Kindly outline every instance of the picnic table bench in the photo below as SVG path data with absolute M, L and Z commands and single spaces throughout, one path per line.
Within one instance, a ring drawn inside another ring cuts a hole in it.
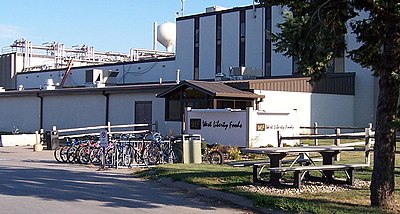
M 369 164 L 336 164 L 332 165 L 315 165 L 309 166 L 287 167 L 276 167 L 268 168 L 269 171 L 275 173 L 294 172 L 294 177 L 293 186 L 300 189 L 302 180 L 304 175 L 307 175 L 307 180 L 312 180 L 323 181 L 329 183 L 341 183 L 341 181 L 336 179 L 331 176 L 327 176 L 323 173 L 330 171 L 344 170 L 346 174 L 346 181 L 343 181 L 343 183 L 353 186 L 354 184 L 354 173 L 356 168 L 360 168 L 369 167 Z M 322 178 L 312 176 L 304 173 L 307 173 L 311 171 L 319 171 L 323 174 Z
M 253 165 L 253 183 L 269 183 L 275 186 L 282 186 L 286 185 L 281 182 L 282 174 L 288 172 L 294 172 L 294 181 L 292 186 L 299 188 L 301 188 L 301 180 L 305 177 L 310 180 L 316 180 L 331 183 L 343 183 L 343 181 L 335 179 L 333 175 L 335 171 L 344 170 L 347 176 L 345 183 L 352 185 L 354 184 L 354 172 L 356 168 L 367 167 L 370 165 L 366 164 L 334 164 L 335 156 L 342 151 L 350 151 L 354 150 L 354 147 L 344 146 L 304 146 L 302 147 L 277 147 L 253 148 L 243 149 L 242 151 L 247 153 L 264 154 L 268 156 L 270 160 L 268 171 L 270 172 L 270 178 L 266 181 L 261 178 L 261 173 L 267 164 L 265 163 L 257 163 Z M 314 163 L 318 160 L 307 155 L 308 159 L 304 164 L 301 163 L 303 160 L 298 158 L 288 167 L 282 166 L 285 157 L 289 154 L 305 154 L 309 152 L 318 152 L 322 157 L 322 165 L 317 165 Z M 317 177 L 309 175 L 309 171 L 322 171 L 322 177 Z M 300 163 L 301 166 L 292 166 L 296 163 Z

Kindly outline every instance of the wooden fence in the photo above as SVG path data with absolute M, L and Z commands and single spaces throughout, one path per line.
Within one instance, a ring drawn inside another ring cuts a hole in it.
M 363 146 L 362 150 L 365 152 L 365 163 L 370 164 L 370 154 L 372 143 L 373 145 L 374 133 L 375 133 L 372 128 L 372 123 L 367 128 L 349 127 L 318 127 L 315 123 L 313 127 L 300 127 L 303 128 L 308 128 L 312 130 L 312 134 L 305 135 L 291 136 L 281 136 L 279 130 L 277 134 L 278 138 L 278 146 L 283 146 L 282 141 L 287 140 L 314 140 L 314 145 L 319 145 L 318 140 L 326 139 L 333 140 L 333 145 L 340 146 Z M 335 134 L 318 134 L 318 129 L 333 129 L 335 132 Z M 359 139 L 363 141 L 341 144 L 341 139 Z M 340 133 L 344 129 L 355 130 L 359 130 L 364 129 L 364 132 L 360 132 Z M 336 161 L 340 160 L 340 154 L 336 156 Z
M 155 126 L 158 124 L 132 124 L 116 125 L 112 125 L 109 121 L 107 125 L 100 126 L 84 127 L 65 129 L 59 129 L 58 131 L 56 126 L 53 126 L 53 131 L 55 131 L 58 133 L 59 139 L 72 138 L 77 138 L 87 136 L 99 136 L 101 131 L 106 130 L 109 137 L 109 138 L 114 134 L 133 134 L 144 133 L 148 131 L 152 130 L 151 126 Z M 136 129 L 139 128 L 138 130 Z

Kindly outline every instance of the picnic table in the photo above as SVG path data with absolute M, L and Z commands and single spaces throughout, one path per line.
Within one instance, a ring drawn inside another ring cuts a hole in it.
M 253 165 L 253 183 L 261 183 L 266 182 L 271 184 L 274 186 L 280 186 L 284 185 L 281 181 L 282 173 L 289 172 L 294 172 L 294 179 L 293 186 L 299 188 L 301 187 L 301 180 L 304 178 L 321 181 L 328 183 L 343 183 L 343 181 L 334 178 L 334 172 L 340 170 L 345 170 L 347 177 L 345 183 L 352 185 L 354 185 L 354 169 L 362 167 L 368 167 L 369 165 L 364 163 L 356 164 L 335 164 L 335 156 L 343 151 L 350 151 L 354 150 L 354 147 L 348 146 L 310 146 L 288 147 L 276 147 L 254 148 L 246 148 L 241 151 L 245 153 L 263 154 L 268 156 L 270 160 L 269 165 L 270 178 L 266 181 L 260 177 L 261 173 L 265 166 L 258 164 Z M 296 154 L 297 156 L 290 165 L 289 167 L 283 167 L 282 164 L 284 158 L 290 154 Z M 307 154 L 311 152 L 319 153 L 322 157 L 322 165 L 317 165 L 313 159 L 315 159 Z M 300 157 L 305 155 L 309 160 L 309 164 L 302 164 L 299 166 L 293 166 L 296 164 Z M 308 171 L 322 171 L 322 176 L 320 177 L 310 176 Z

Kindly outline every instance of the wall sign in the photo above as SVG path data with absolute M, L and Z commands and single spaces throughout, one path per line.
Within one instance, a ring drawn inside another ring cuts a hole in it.
M 257 123 L 256 126 L 256 131 L 265 131 L 265 129 L 266 125 L 264 124 Z
M 197 130 L 201 130 L 201 128 L 202 124 L 201 119 L 192 119 L 191 117 L 190 122 L 190 129 Z

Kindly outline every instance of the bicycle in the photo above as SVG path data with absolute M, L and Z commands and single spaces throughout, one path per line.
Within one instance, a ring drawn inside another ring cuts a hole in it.
M 163 141 L 163 143 L 159 146 L 161 147 L 161 151 L 162 161 L 165 163 L 182 163 L 183 159 L 183 153 L 181 149 L 177 148 L 176 143 L 177 143 L 175 138 L 173 137 L 171 137 L 167 140 Z
M 215 143 L 214 144 L 202 143 L 202 150 L 201 148 L 202 156 L 202 160 L 203 162 L 207 162 L 211 164 L 223 164 L 224 162 L 224 160 L 223 155 L 221 151 L 219 151 L 219 144 Z

